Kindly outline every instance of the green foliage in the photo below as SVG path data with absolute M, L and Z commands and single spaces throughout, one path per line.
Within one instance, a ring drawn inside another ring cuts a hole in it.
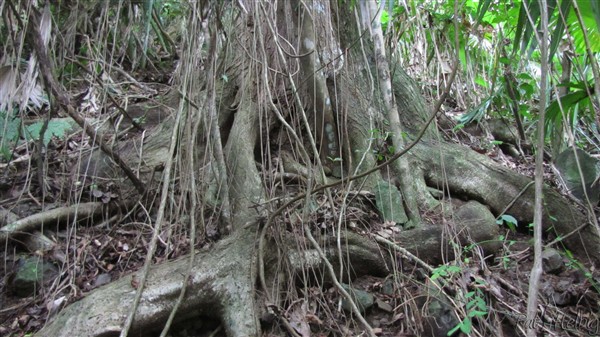
M 370 130 L 371 136 L 370 140 L 374 142 L 373 150 L 372 150 L 378 161 L 383 161 L 387 160 L 389 156 L 393 155 L 395 152 L 395 147 L 388 145 L 390 139 L 392 135 L 390 132 L 377 129 Z
M 469 112 L 463 115 L 459 119 L 459 124 L 466 125 L 472 122 L 478 122 L 485 116 L 493 101 L 496 96 L 492 95 L 482 101 L 479 105 L 474 108 Z
M 555 90 L 539 93 L 539 76 L 541 63 L 536 34 L 541 28 L 541 2 L 531 0 L 464 0 L 459 3 L 457 18 L 455 12 L 455 1 L 433 2 L 422 1 L 416 6 L 396 1 L 391 9 L 387 1 L 381 20 L 388 30 L 396 33 L 398 48 L 406 48 L 405 55 L 409 60 L 414 46 L 427 46 L 427 65 L 439 70 L 438 59 L 443 59 L 447 56 L 458 55 L 463 83 L 468 83 L 461 91 L 471 98 L 463 100 L 467 103 L 467 111 L 458 122 L 464 124 L 484 119 L 491 114 L 510 119 L 518 117 L 526 130 L 537 122 L 536 104 L 542 94 L 550 97 L 551 104 L 547 107 L 546 132 L 556 154 L 560 150 L 568 128 L 578 137 L 581 129 L 596 136 L 596 143 L 600 138 L 590 95 L 594 94 L 592 73 L 589 69 L 592 62 L 598 62 L 585 50 L 584 31 L 588 36 L 591 52 L 600 53 L 600 1 L 577 1 L 582 23 L 577 17 L 572 0 L 549 0 L 545 9 L 549 14 L 550 79 L 556 83 L 566 81 L 563 86 L 561 103 L 564 113 L 560 110 Z M 459 30 L 457 43 L 453 40 L 455 29 Z
M 600 285 L 590 270 L 585 267 L 585 265 L 578 260 L 571 251 L 565 248 L 564 252 L 568 260 L 566 264 L 567 268 L 582 271 L 584 276 L 596 291 L 600 293 Z
M 513 245 L 517 242 L 514 240 L 507 240 L 506 236 L 500 235 L 498 239 L 499 241 L 504 242 L 504 244 L 508 247 L 514 246 Z M 501 258 L 502 266 L 504 269 L 508 269 L 509 265 L 509 264 L 511 260 L 510 256 L 504 255 L 502 255 Z
M 583 24 L 585 27 L 592 52 L 595 53 L 600 52 L 600 19 L 598 19 L 600 12 L 598 1 L 578 1 L 577 4 L 579 7 L 582 17 Z M 574 11 L 570 11 L 567 20 L 569 30 L 573 38 L 576 49 L 576 53 L 581 54 L 585 54 L 585 43 L 583 34 L 583 30 L 576 18 Z
M 9 160 L 12 155 L 12 149 L 19 138 L 21 121 L 20 119 L 16 117 L 16 112 L 13 114 L 9 114 L 5 112 L 0 112 L 0 155 L 3 160 Z
M 590 101 L 590 97 L 586 88 L 593 88 L 593 85 L 580 82 L 576 83 L 569 83 L 562 86 L 577 90 L 575 90 L 559 98 L 553 100 L 548 106 L 546 110 L 546 116 L 547 118 L 545 122 L 546 132 L 550 135 L 564 123 L 564 119 L 561 110 L 564 111 L 568 121 L 573 121 L 577 120 L 578 115 L 584 115 L 593 113 L 593 107 Z
M 443 265 L 434 269 L 431 276 L 431 280 L 436 280 L 442 278 L 448 278 L 453 275 L 462 271 L 462 270 L 459 266 L 453 265 Z
M 510 231 L 516 231 L 516 227 L 518 227 L 518 222 L 513 216 L 505 214 L 502 214 L 496 221 L 496 222 L 499 226 L 504 224 L 509 227 Z
M 472 319 L 477 318 L 484 318 L 488 313 L 488 308 L 487 304 L 485 300 L 485 295 L 481 289 L 481 288 L 476 287 L 474 291 L 470 291 L 464 296 L 467 301 L 466 306 L 467 314 L 459 324 L 448 332 L 448 336 L 452 335 L 459 330 L 467 335 L 471 333 L 472 329 Z M 485 285 L 485 282 L 482 280 L 475 281 L 481 285 Z
M 26 141 L 36 141 L 40 139 L 41 133 L 44 123 L 43 121 L 38 121 L 26 126 L 25 126 L 20 118 L 15 111 L 12 115 L 5 112 L 0 112 L 0 158 L 5 161 L 11 160 L 12 152 L 15 147 L 19 145 L 21 140 Z M 72 129 L 74 125 L 74 121 L 67 119 L 51 119 L 49 122 L 43 138 L 43 145 L 47 146 L 53 137 L 64 138 L 67 131 Z
M 66 131 L 73 129 L 73 121 L 64 119 L 53 119 L 48 122 L 47 129 L 44 134 L 43 142 L 44 146 L 47 146 L 53 136 L 60 138 L 64 138 Z M 42 121 L 38 121 L 26 127 L 25 140 L 39 140 L 44 122 Z
M 462 321 L 458 323 L 455 327 L 448 332 L 448 336 L 452 335 L 459 330 L 468 335 L 472 332 L 473 323 L 473 319 L 480 318 L 484 318 L 488 313 L 488 307 L 483 290 L 486 284 L 483 280 L 478 278 L 474 282 L 477 284 L 471 288 L 475 289 L 465 293 L 464 296 L 457 295 L 457 302 L 464 304 L 466 314 Z M 450 283 L 451 279 L 455 277 L 460 277 L 460 273 L 464 270 L 460 266 L 454 265 L 443 265 L 434 269 L 430 278 L 433 281 L 441 282 L 442 284 L 446 284 Z

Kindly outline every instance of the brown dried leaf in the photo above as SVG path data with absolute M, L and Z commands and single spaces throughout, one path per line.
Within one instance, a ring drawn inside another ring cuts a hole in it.
M 306 320 L 307 312 L 307 306 L 305 302 L 300 305 L 296 305 L 293 310 L 290 314 L 289 323 L 300 336 L 305 337 L 310 337 L 311 335 L 310 327 Z

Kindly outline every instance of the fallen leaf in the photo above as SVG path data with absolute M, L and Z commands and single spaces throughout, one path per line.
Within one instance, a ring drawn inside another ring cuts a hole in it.
M 389 313 L 393 312 L 393 307 L 389 304 L 379 299 L 376 299 L 375 303 L 376 303 L 378 308 Z
M 306 307 L 306 303 L 302 303 L 301 305 L 296 305 L 292 311 L 289 316 L 289 323 L 300 336 L 305 337 L 310 337 L 311 335 L 310 327 L 306 320 L 307 312 Z

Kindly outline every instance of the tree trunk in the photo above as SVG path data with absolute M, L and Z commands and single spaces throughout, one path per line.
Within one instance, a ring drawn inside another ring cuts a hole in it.
M 321 1 L 273 2 L 237 1 L 245 7 L 232 9 L 236 14 L 226 35 L 215 34 L 221 48 L 218 54 L 221 62 L 214 77 L 202 80 L 219 82 L 213 88 L 221 94 L 222 100 L 216 102 L 229 186 L 213 186 L 219 174 L 210 168 L 215 155 L 208 155 L 192 174 L 207 178 L 204 191 L 207 195 L 211 189 L 228 188 L 232 210 L 232 234 L 215 245 L 210 252 L 199 252 L 178 318 L 183 319 L 191 315 L 214 315 L 222 321 L 228 336 L 259 336 L 261 331 L 256 303 L 256 217 L 269 217 L 280 204 L 275 203 L 297 196 L 297 189 L 280 185 L 275 176 L 282 172 L 287 157 L 306 169 L 305 187 L 314 188 L 322 175 L 349 177 L 373 168 L 379 160 L 400 150 L 385 136 L 388 131 L 383 112 L 384 106 L 371 64 L 374 49 L 356 25 L 353 6 Z M 403 191 L 404 203 L 396 207 L 414 204 L 428 210 L 440 203 L 429 194 L 427 187 L 448 188 L 451 195 L 474 200 L 489 206 L 495 215 L 500 215 L 512 201 L 517 199 L 505 212 L 528 224 L 533 218 L 533 189 L 518 195 L 530 180 L 496 164 L 488 158 L 459 146 L 438 141 L 434 129 L 428 129 L 424 140 L 411 150 L 405 158 L 411 177 L 401 176 L 397 165 L 375 172 L 344 187 L 349 189 L 373 191 L 383 177 L 409 179 L 414 189 L 410 194 Z M 118 334 L 134 295 L 135 273 L 99 289 L 63 310 L 38 336 L 110 336 Z M 153 268 L 133 325 L 135 334 L 161 327 L 181 288 L 181 279 L 188 269 L 187 261 L 183 259 L 162 264 Z M 412 82 L 400 68 L 390 73 L 398 117 L 409 141 L 424 126 L 427 115 L 423 99 Z M 386 272 L 386 263 L 376 245 L 353 234 L 345 234 L 348 240 L 332 239 L 343 244 L 327 251 L 327 256 L 339 266 L 348 263 L 357 274 Z M 546 188 L 547 220 L 544 224 L 558 236 L 564 236 L 586 221 L 582 214 L 555 192 Z M 598 262 L 600 241 L 594 228 L 587 227 L 564 241 L 570 249 Z M 417 255 L 428 244 L 439 250 L 441 231 L 416 229 L 425 235 L 404 234 L 404 240 L 424 240 L 424 242 L 405 242 Z M 310 250 L 294 252 L 281 248 L 292 267 L 290 273 L 306 267 L 320 269 L 322 261 L 309 258 Z M 286 238 L 303 232 L 282 221 L 275 226 Z M 271 244 L 264 256 L 274 263 L 281 260 L 277 246 Z M 196 76 L 203 76 L 200 70 L 184 58 L 182 68 L 196 70 Z M 300 226 L 307 226 L 306 219 L 309 209 L 299 210 Z M 187 97 L 210 97 L 211 92 L 188 92 Z M 186 52 L 202 49 L 191 40 Z M 208 142 L 212 142 L 209 132 L 197 136 Z M 338 251 L 348 252 L 349 262 L 339 257 Z M 210 27 L 218 27 L 216 18 L 211 16 Z M 200 151 L 205 149 L 191 147 L 185 151 Z M 267 277 L 274 278 L 272 269 Z M 205 2 L 194 2 L 195 7 Z

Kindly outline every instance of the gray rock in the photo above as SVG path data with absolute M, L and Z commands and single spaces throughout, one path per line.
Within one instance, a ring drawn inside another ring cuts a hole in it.
M 502 244 L 498 239 L 500 232 L 494 216 L 488 208 L 476 201 L 469 201 L 457 210 L 454 217 L 458 232 L 461 233 L 461 242 L 464 244 L 471 243 L 475 243 L 482 247 L 486 253 L 492 253 L 500 249 Z
M 93 287 L 94 288 L 110 283 L 112 279 L 111 278 L 110 274 L 104 273 L 97 275 L 94 282 Z
M 573 149 L 567 149 L 558 155 L 555 161 L 555 164 L 562 178 L 570 192 L 577 198 L 585 202 L 585 197 L 584 190 L 585 190 L 591 203 L 596 205 L 600 198 L 600 184 L 592 185 L 598 175 L 598 161 L 583 150 L 576 149 L 577 157 L 580 165 L 578 168 L 576 157 Z M 581 167 L 582 175 L 578 172 Z
M 431 187 L 427 187 L 428 192 L 430 193 L 432 197 L 438 200 L 441 200 L 444 196 L 444 192 L 436 188 Z
M 372 307 L 374 303 L 374 296 L 366 291 L 350 287 L 351 286 L 342 283 L 342 286 L 351 296 L 354 302 L 358 308 L 361 313 L 365 313 L 368 309 Z M 342 304 L 341 302 L 342 309 L 348 312 L 352 312 L 351 303 L 344 298 L 342 298 Z
M 559 274 L 563 270 L 564 266 L 563 262 L 562 257 L 558 251 L 552 248 L 547 248 L 542 252 L 542 256 L 543 268 L 544 272 L 554 274 Z
M 404 224 L 408 222 L 408 218 L 404 210 L 401 194 L 395 186 L 383 180 L 382 180 L 377 183 L 375 193 L 377 207 L 385 221 L 392 221 L 398 224 Z
M 58 269 L 51 263 L 44 261 L 40 256 L 32 256 L 21 260 L 18 264 L 17 269 L 9 281 L 9 286 L 12 290 L 14 294 L 20 297 L 27 297 L 39 293 L 39 289 L 43 284 L 51 281 L 58 276 Z
M 439 285 L 434 286 L 430 281 L 426 283 L 425 288 L 416 299 L 417 308 L 419 308 L 423 322 L 423 330 L 420 335 L 423 337 L 438 337 L 447 336 L 449 331 L 453 329 L 459 322 L 457 317 L 454 312 L 452 305 L 448 301 L 445 296 L 440 290 Z
M 382 286 L 381 293 L 388 296 L 393 296 L 395 292 L 394 282 L 393 278 L 389 277 L 391 278 L 386 278 Z

